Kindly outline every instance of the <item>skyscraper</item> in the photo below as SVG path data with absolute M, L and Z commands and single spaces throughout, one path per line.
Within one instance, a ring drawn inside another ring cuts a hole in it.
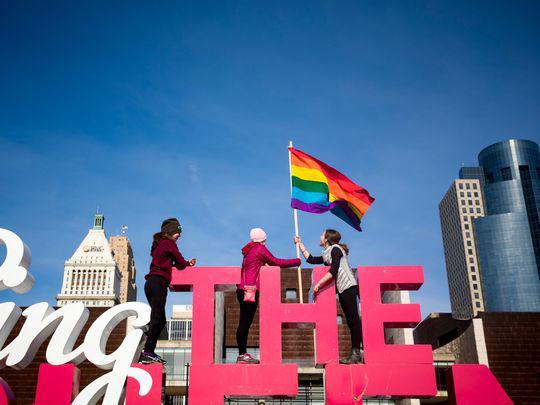
M 62 306 L 72 302 L 82 302 L 87 306 L 111 307 L 119 303 L 121 274 L 114 259 L 104 231 L 104 216 L 100 214 L 95 214 L 93 228 L 89 230 L 86 236 L 70 259 L 64 263 L 64 274 L 61 293 L 57 295 L 58 306 Z
M 478 155 L 479 165 L 485 173 L 484 197 L 487 211 L 486 216 L 475 221 L 474 226 L 486 306 L 486 311 L 540 311 L 540 155 L 537 143 L 525 140 L 508 140 L 491 145 L 482 150 Z
M 120 286 L 120 303 L 131 301 L 135 301 L 137 297 L 137 288 L 135 283 L 136 271 L 132 248 L 129 239 L 124 235 L 110 236 L 110 247 L 113 253 L 113 256 L 121 275 Z
M 537 143 L 524 140 L 508 140 L 491 145 L 482 150 L 478 156 L 479 167 L 463 167 L 460 171 L 460 180 L 456 180 L 439 205 L 451 302 L 453 315 L 461 318 L 471 316 L 482 310 L 494 312 L 531 311 L 540 311 L 540 155 Z M 478 190 L 478 207 L 472 207 L 476 215 L 464 220 L 471 210 L 463 206 L 462 196 L 458 186 L 462 182 L 474 182 Z M 473 295 L 473 310 L 469 315 L 466 310 L 469 306 L 469 289 Z M 474 302 L 476 295 L 483 300 L 483 304 Z
M 481 181 L 475 178 L 455 179 L 439 205 L 439 210 L 446 265 L 452 312 L 454 317 L 460 319 L 467 319 L 473 317 L 480 311 L 484 311 L 484 305 L 482 289 L 478 267 L 478 260 L 473 230 L 473 220 L 484 215 L 484 208 L 481 185 Z M 464 176 L 462 170 L 459 177 Z

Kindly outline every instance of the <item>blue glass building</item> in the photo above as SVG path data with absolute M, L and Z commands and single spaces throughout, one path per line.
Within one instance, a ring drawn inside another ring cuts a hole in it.
M 479 153 L 479 168 L 463 168 L 459 175 L 465 178 L 477 178 L 481 180 L 485 207 L 485 216 L 474 220 L 474 229 L 486 311 L 540 311 L 540 155 L 538 145 L 532 141 L 522 140 L 510 140 L 490 145 Z

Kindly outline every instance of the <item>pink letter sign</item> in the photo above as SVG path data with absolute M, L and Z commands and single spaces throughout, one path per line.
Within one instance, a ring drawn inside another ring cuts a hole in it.
M 382 267 L 360 267 L 358 271 L 365 357 L 365 364 L 353 365 L 330 364 L 326 366 L 326 394 L 327 404 L 346 404 L 361 403 L 364 396 L 379 396 L 392 395 L 402 397 L 431 397 L 437 393 L 431 345 L 386 345 L 384 331 L 385 327 L 392 328 L 415 327 L 421 320 L 419 304 L 382 304 L 382 292 L 389 290 L 416 290 L 423 284 L 422 268 L 414 266 Z
M 282 365 L 280 361 L 258 365 L 234 364 L 213 364 L 214 310 L 214 293 L 216 288 L 222 289 L 240 282 L 240 267 L 197 267 L 178 271 L 174 270 L 171 285 L 175 291 L 184 291 L 192 289 L 193 297 L 192 360 L 190 370 L 189 399 L 191 404 L 223 404 L 224 395 L 247 396 L 286 396 L 293 397 L 297 395 L 298 386 L 297 375 L 297 366 L 293 364 Z M 279 277 L 279 272 L 275 272 L 275 277 Z
M 491 372 L 485 365 L 473 364 L 458 364 L 452 366 L 446 373 L 448 385 L 449 400 L 452 405 L 510 405 L 513 403 L 507 395 Z

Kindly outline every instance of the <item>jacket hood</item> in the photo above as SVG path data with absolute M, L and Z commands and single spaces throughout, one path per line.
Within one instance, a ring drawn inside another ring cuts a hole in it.
M 249 242 L 243 247 L 241 251 L 243 256 L 245 256 L 256 246 L 261 244 L 258 242 Z

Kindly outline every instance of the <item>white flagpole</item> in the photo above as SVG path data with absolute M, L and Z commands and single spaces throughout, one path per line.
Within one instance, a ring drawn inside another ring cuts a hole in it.
M 301 304 L 303 303 L 303 294 L 302 281 L 301 266 L 298 266 L 297 270 L 298 278 L 299 299 Z M 295 236 L 299 236 L 298 215 L 297 209 L 294 209 L 293 211 L 295 230 Z M 291 197 L 292 195 L 292 172 L 291 157 L 291 153 L 289 149 L 289 161 L 290 179 Z M 296 244 L 296 250 L 297 258 L 300 258 L 300 251 L 299 244 Z M 289 147 L 293 147 L 292 141 L 289 142 Z

